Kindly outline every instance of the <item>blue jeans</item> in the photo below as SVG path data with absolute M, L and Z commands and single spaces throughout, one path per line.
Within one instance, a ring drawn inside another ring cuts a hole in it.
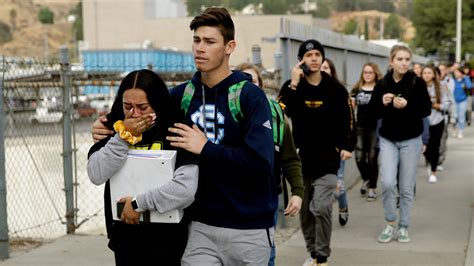
M 457 129 L 463 131 L 465 126 L 466 117 L 467 103 L 467 99 L 463 101 L 456 103 L 457 119 Z
M 383 203 L 386 222 L 395 222 L 397 219 L 396 207 L 397 185 L 397 172 L 399 176 L 399 192 L 400 196 L 399 221 L 399 226 L 408 228 L 411 221 L 411 210 L 414 198 L 414 189 L 416 181 L 417 169 L 418 161 L 421 154 L 422 144 L 421 136 L 403 141 L 393 141 L 380 137 L 380 143 L 379 162 Z
M 275 227 L 274 227 L 276 232 L 278 224 L 278 218 L 280 214 L 282 218 L 284 215 L 284 211 L 286 207 L 285 205 L 284 207 L 284 198 L 283 193 L 280 193 L 278 196 L 278 207 L 276 211 L 275 212 L 274 219 Z M 275 265 L 276 251 L 276 243 L 271 249 L 270 257 L 269 261 L 268 266 L 273 266 Z M 284 219 L 286 218 L 283 218 L 282 222 L 284 222 Z
M 338 181 L 341 180 L 342 184 L 341 190 L 340 191 L 340 195 L 338 199 L 339 210 L 340 209 L 344 209 L 348 207 L 348 204 L 346 191 L 344 183 L 344 178 L 345 162 L 346 161 L 342 160 L 340 162 L 340 167 L 337 172 L 337 176 L 336 176 Z

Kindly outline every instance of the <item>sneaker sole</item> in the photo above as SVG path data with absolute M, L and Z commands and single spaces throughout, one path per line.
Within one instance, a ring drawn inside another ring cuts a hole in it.
M 367 201 L 371 202 L 376 200 L 376 198 L 367 198 Z
M 398 238 L 398 242 L 403 243 L 407 243 L 411 241 L 410 239 L 403 240 L 399 239 Z
M 392 240 L 392 238 L 387 240 L 383 240 L 379 238 L 378 237 L 378 242 L 381 243 L 385 244 L 391 242 Z

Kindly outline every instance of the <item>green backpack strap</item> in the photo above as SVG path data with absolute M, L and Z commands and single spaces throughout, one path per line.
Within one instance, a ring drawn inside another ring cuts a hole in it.
M 184 115 L 186 115 L 191 101 L 195 91 L 195 88 L 191 80 L 187 82 L 181 101 L 181 109 Z
M 237 123 L 243 120 L 243 115 L 240 106 L 240 95 L 243 87 L 247 81 L 248 80 L 243 80 L 229 87 L 228 92 L 228 103 L 229 107 L 233 120 Z
M 269 102 L 272 115 L 273 140 L 276 145 L 281 146 L 283 141 L 284 129 L 284 118 L 283 111 L 281 107 L 275 100 L 268 98 L 267 97 L 268 102 Z
M 243 120 L 243 115 L 240 106 L 240 95 L 243 87 L 248 80 L 243 80 L 229 87 L 228 92 L 228 104 L 232 118 L 237 123 Z M 189 106 L 195 91 L 195 87 L 192 81 L 188 81 L 185 88 L 181 101 L 181 109 L 185 116 L 187 114 Z

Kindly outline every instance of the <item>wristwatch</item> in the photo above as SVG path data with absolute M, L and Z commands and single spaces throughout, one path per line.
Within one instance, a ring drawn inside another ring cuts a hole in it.
M 131 205 L 134 211 L 138 212 L 142 211 L 139 207 L 138 203 L 136 199 L 136 197 L 134 197 L 131 201 Z

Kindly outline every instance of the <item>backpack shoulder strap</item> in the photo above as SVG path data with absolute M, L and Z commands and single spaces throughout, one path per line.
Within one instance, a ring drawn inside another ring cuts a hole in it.
M 267 99 L 269 103 L 272 115 L 272 123 L 273 139 L 275 144 L 279 146 L 281 146 L 283 141 L 284 129 L 284 120 L 283 111 L 281 107 L 275 100 L 268 98 Z
M 230 86 L 228 90 L 228 103 L 231 114 L 234 121 L 238 123 L 239 122 L 243 120 L 243 115 L 240 106 L 240 95 L 243 87 L 247 81 L 248 80 L 243 80 Z
M 186 85 L 181 101 L 181 109 L 185 116 L 187 114 L 189 106 L 195 91 L 195 88 L 191 80 L 189 80 Z

